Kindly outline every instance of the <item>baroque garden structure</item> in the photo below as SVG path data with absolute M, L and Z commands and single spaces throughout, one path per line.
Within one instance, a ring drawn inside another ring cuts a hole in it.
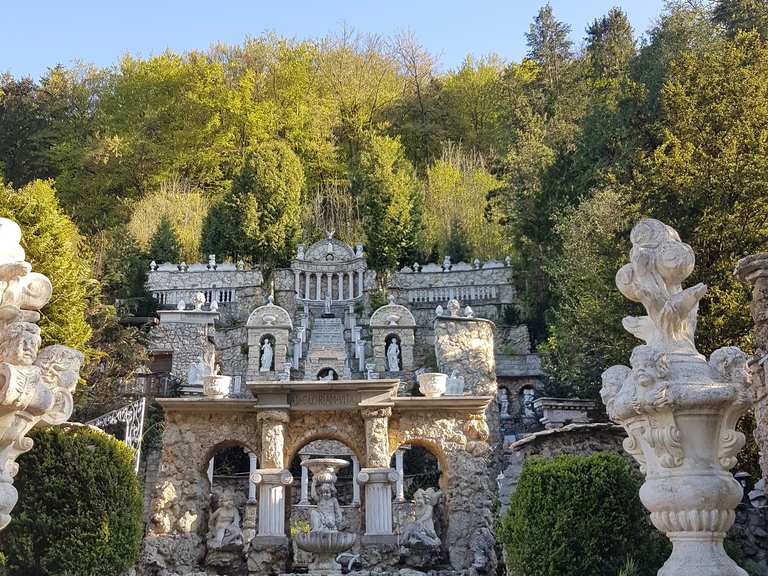
M 392 275 L 384 304 L 361 246 L 353 248 L 330 237 L 298 251 L 289 269 L 275 271 L 267 284 L 260 270 L 234 264 L 152 264 L 148 285 L 160 305 L 159 322 L 151 329 L 153 361 L 178 382 L 177 392 L 159 400 L 167 420 L 155 471 L 144 468 L 150 495 L 140 573 L 159 576 L 220 575 L 383 573 L 493 574 L 498 566 L 493 529 L 496 493 L 504 504 L 526 454 L 623 449 L 635 458 L 647 480 L 639 493 L 655 525 L 673 541 L 673 552 L 659 575 L 746 575 L 724 552 L 723 541 L 743 492 L 729 471 L 745 439 L 734 427 L 739 417 L 758 399 L 758 441 L 765 443 L 763 356 L 751 360 L 734 346 L 717 350 L 707 359 L 697 352 L 694 341 L 698 304 L 707 286 L 682 287 L 694 264 L 693 252 L 671 228 L 656 220 L 642 220 L 633 228 L 630 261 L 616 275 L 618 290 L 644 306 L 648 315 L 623 319 L 625 328 L 644 342 L 633 350 L 629 366 L 614 366 L 604 371 L 602 396 L 609 416 L 621 425 L 592 421 L 590 402 L 539 397 L 537 357 L 529 352 L 524 328 L 503 323 L 516 299 L 509 262 L 412 265 Z M 35 423 L 59 424 L 69 417 L 82 354 L 56 344 L 39 352 L 38 312 L 51 297 L 53 286 L 25 262 L 18 225 L 0 218 L 0 529 L 8 524 L 17 495 L 13 485 L 16 456 L 32 448 L 25 434 Z M 742 260 L 736 274 L 757 287 L 753 310 L 761 353 L 765 346 L 763 282 L 766 258 L 762 253 Z M 222 472 L 235 450 L 245 459 L 246 478 Z

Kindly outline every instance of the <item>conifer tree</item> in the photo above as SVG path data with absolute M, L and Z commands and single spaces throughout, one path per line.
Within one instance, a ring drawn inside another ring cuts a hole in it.
M 170 221 L 167 217 L 162 217 L 157 229 L 154 234 L 150 243 L 149 254 L 152 259 L 159 263 L 166 262 L 179 262 L 181 250 L 178 239 Z

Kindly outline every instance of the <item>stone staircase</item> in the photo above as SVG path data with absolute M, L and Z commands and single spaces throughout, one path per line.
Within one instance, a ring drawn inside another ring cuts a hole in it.
M 317 379 L 319 372 L 325 368 L 332 368 L 341 379 L 349 372 L 348 363 L 347 344 L 344 337 L 344 324 L 340 318 L 314 318 L 311 325 L 307 352 L 304 359 L 304 378 L 308 380 Z

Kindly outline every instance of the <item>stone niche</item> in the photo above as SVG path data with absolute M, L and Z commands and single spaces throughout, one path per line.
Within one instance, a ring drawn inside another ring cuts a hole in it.
M 268 303 L 255 309 L 249 317 L 247 322 L 248 342 L 248 358 L 247 381 L 277 379 L 280 369 L 286 361 L 290 335 L 293 328 L 290 316 L 285 309 L 274 304 L 271 297 Z M 269 361 L 269 354 L 271 354 L 271 361 Z M 268 366 L 263 365 L 266 360 Z
M 371 317 L 370 326 L 372 334 L 373 355 L 377 372 L 392 372 L 388 358 L 388 352 L 394 341 L 399 348 L 398 360 L 400 371 L 412 371 L 414 367 L 414 354 L 415 332 L 416 323 L 413 314 L 405 307 L 391 302 L 376 310 Z

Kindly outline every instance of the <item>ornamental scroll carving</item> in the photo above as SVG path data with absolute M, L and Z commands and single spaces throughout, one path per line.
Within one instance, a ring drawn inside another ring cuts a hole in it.
M 20 244 L 22 235 L 19 226 L 11 220 L 0 218 L 0 530 L 10 522 L 10 513 L 19 497 L 12 483 L 18 469 L 15 458 L 32 448 L 32 440 L 25 436 L 33 426 L 42 421 L 47 424 L 61 424 L 69 418 L 73 409 L 72 394 L 79 379 L 79 372 L 83 362 L 83 354 L 73 349 L 59 345 L 50 346 L 40 351 L 41 340 L 40 329 L 37 324 L 40 318 L 39 311 L 52 297 L 52 285 L 48 278 L 33 271 Z

